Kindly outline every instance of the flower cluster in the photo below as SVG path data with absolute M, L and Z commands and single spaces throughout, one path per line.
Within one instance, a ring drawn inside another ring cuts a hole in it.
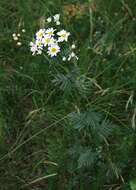
M 56 56 L 60 52 L 60 48 L 59 43 L 66 41 L 67 43 L 68 39 L 68 38 L 70 34 L 70 33 L 64 30 L 62 30 L 56 33 L 57 35 L 57 36 L 55 35 L 56 29 L 52 28 L 47 28 L 49 29 L 41 29 L 36 33 L 35 40 L 34 42 L 30 42 L 31 50 L 31 51 L 33 55 L 36 54 L 42 54 L 42 52 L 47 46 L 47 51 L 48 55 L 52 56 L 50 57 Z
M 60 25 L 60 14 L 57 14 L 53 16 L 53 19 L 52 17 L 48 17 L 47 20 L 48 23 L 51 23 L 53 21 L 57 24 L 55 25 Z
M 21 37 L 21 33 L 13 33 L 12 36 L 14 41 L 16 41 L 16 45 L 19 46 L 23 45 L 22 44 L 20 39 Z M 27 31 L 24 29 L 22 29 L 22 33 L 25 33 Z
M 76 60 L 80 59 L 78 57 L 74 52 L 73 50 L 68 56 L 69 57 L 63 56 L 62 60 L 64 61 L 68 60 L 69 61 L 73 58 L 77 59 Z M 72 44 L 71 49 L 74 50 L 76 48 L 75 44 Z
M 31 42 L 30 43 L 30 50 L 32 53 L 32 55 L 37 55 L 42 54 L 46 49 L 46 53 L 51 57 L 56 57 L 64 48 L 64 43 L 67 43 L 70 35 L 70 32 L 68 32 L 65 30 L 64 29 L 58 30 L 56 28 L 50 27 L 45 29 L 46 28 L 40 29 L 40 30 L 36 32 L 34 40 Z M 49 23 L 52 22 L 52 20 L 57 24 L 55 25 L 60 25 L 60 20 L 59 22 L 60 16 L 61 15 L 57 14 L 52 17 L 47 18 L 47 22 Z M 69 61 L 72 59 L 70 58 L 74 58 L 79 59 L 73 51 L 72 52 L 71 51 L 67 57 L 67 59 L 64 55 L 62 59 L 64 61 L 68 60 Z M 71 49 L 75 49 L 75 45 L 73 44 L 71 47 Z

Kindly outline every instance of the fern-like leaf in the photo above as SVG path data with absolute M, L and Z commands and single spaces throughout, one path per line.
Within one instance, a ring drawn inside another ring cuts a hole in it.
M 89 149 L 87 150 L 83 153 L 81 154 L 78 160 L 78 168 L 87 167 L 91 167 L 89 166 L 93 165 L 97 158 L 97 153 L 96 152 L 92 152 L 92 151 L 93 150 Z

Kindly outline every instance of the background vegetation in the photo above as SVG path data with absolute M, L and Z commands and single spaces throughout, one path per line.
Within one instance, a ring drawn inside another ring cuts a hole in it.
M 22 189 L 35 190 L 119 190 L 136 190 L 136 127 L 135 123 L 136 115 L 136 96 L 135 96 L 136 84 L 136 1 L 132 0 L 40 0 L 5 0 L 0 2 L 0 115 L 0 190 L 18 190 Z M 48 16 L 56 14 L 60 12 L 64 28 L 71 32 L 76 44 L 79 57 L 78 65 L 76 65 L 61 61 L 52 65 L 42 56 L 33 57 L 29 50 L 29 44 L 35 31 L 46 24 L 45 20 Z M 21 34 L 22 47 L 18 47 L 12 37 L 12 33 L 16 32 L 20 33 L 22 28 L 26 28 L 26 33 Z M 64 67 L 58 67 L 59 63 Z

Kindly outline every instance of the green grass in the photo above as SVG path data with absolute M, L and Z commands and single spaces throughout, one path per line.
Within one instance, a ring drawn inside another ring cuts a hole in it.
M 23 189 L 34 190 L 103 190 L 135 190 L 136 168 L 135 154 L 136 148 L 136 120 L 136 97 L 135 93 L 136 89 L 136 37 L 135 33 L 136 25 L 136 2 L 132 0 L 59 0 L 23 0 L 0 0 L 0 42 L 1 46 L 0 51 L 0 190 L 19 190 Z M 44 19 L 56 13 L 60 13 L 62 19 L 63 27 L 72 33 L 72 40 L 76 42 L 79 59 L 77 64 L 70 63 L 59 61 L 55 63 L 51 64 L 46 60 L 44 56 L 32 56 L 29 49 L 29 43 L 37 30 L 44 25 Z M 22 46 L 18 48 L 12 38 L 13 32 L 20 32 L 23 27 L 27 30 L 22 36 Z M 73 18 L 67 12 L 65 7 L 72 5 L 78 5 Z M 85 10 L 81 9 L 81 5 L 85 6 Z

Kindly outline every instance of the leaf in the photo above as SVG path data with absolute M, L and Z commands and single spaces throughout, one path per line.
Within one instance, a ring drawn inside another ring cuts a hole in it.
M 106 137 L 110 135 L 113 129 L 114 127 L 115 129 L 115 125 L 113 124 L 108 120 L 103 120 L 98 131 L 99 131 L 100 134 Z
M 69 76 L 67 75 L 62 74 L 58 74 L 54 77 L 56 78 L 52 81 L 55 85 L 55 86 L 59 86 L 60 89 L 64 91 L 69 91 L 67 90 L 71 91 L 72 84 Z
M 90 150 L 87 150 L 83 153 L 81 154 L 78 160 L 78 168 L 84 167 L 88 167 L 92 165 L 96 159 L 97 157 L 97 153 L 93 152 L 91 151 L 93 150 L 88 149 Z
M 86 133 L 91 132 L 91 134 L 97 138 L 101 139 L 105 141 L 108 136 L 112 133 L 114 128 L 116 128 L 118 127 L 108 120 L 103 119 L 102 115 L 99 113 L 95 112 L 90 109 L 89 110 L 82 112 L 77 112 L 79 113 L 74 112 L 70 114 L 70 119 L 72 124 L 74 128 L 80 130 L 78 131 L 85 130 L 86 130 Z
M 88 110 L 88 111 L 80 113 L 76 113 L 74 112 L 70 114 L 70 118 L 75 129 L 77 129 L 81 130 L 83 128 L 87 127 L 96 128 L 101 119 L 101 115 L 97 113 L 92 111 L 93 110 Z
M 70 92 L 74 90 L 78 91 L 79 94 L 83 96 L 85 96 L 91 92 L 92 86 L 92 80 L 89 78 L 85 76 L 87 75 L 82 74 L 82 75 L 79 73 L 81 72 L 76 69 L 66 74 L 65 75 L 61 73 L 57 73 L 53 80 L 52 81 L 56 87 L 57 85 L 61 90 L 65 92 L 65 91 Z

